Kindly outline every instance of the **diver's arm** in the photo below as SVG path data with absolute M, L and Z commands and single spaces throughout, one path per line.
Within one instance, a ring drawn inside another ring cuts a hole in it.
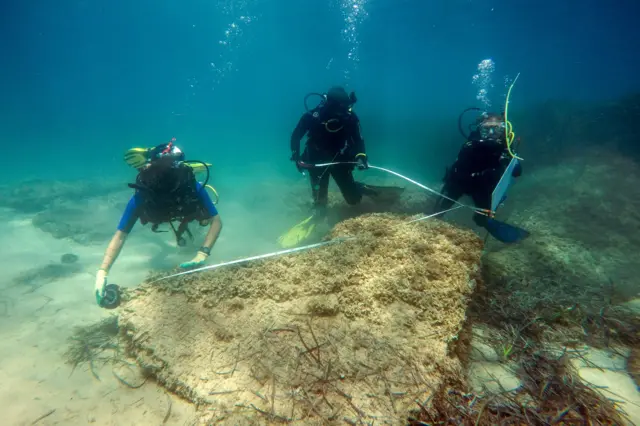
M 290 148 L 293 153 L 299 153 L 300 149 L 300 141 L 310 128 L 310 114 L 305 113 L 300 119 L 292 134 L 290 142 Z
M 358 117 L 354 113 L 354 117 L 352 133 L 352 139 L 356 153 L 356 155 L 363 154 L 366 158 L 366 149 L 364 140 L 361 133 L 361 127 L 360 122 Z
M 209 214 L 211 218 L 211 223 L 209 229 L 202 246 L 206 251 L 208 256 L 209 250 L 213 247 L 221 231 L 222 223 L 218 212 L 209 195 L 199 182 L 197 183 L 198 193 L 201 201 Z
M 222 223 L 219 215 L 216 215 L 212 220 L 209 229 L 202 246 L 203 247 L 209 250 L 211 249 L 217 240 L 221 231 Z
M 118 229 L 112 238 L 105 253 L 102 263 L 96 274 L 94 292 L 97 304 L 102 307 L 104 307 L 103 303 L 107 284 L 107 277 L 110 269 L 120 253 L 128 234 L 122 230 Z
M 136 194 L 131 197 L 123 213 L 117 228 L 116 232 L 112 238 L 106 251 L 100 269 L 107 273 L 117 258 L 129 233 L 130 233 L 138 219 L 138 206 L 139 196 Z
M 215 243 L 221 231 L 222 225 L 219 215 L 216 212 L 216 215 L 212 217 L 209 229 L 202 246 L 201 246 L 194 258 L 187 262 L 180 264 L 180 268 L 189 268 L 203 264 L 207 260 L 211 249 Z
M 110 242 L 104 255 L 102 263 L 99 269 L 104 271 L 108 273 L 110 269 L 120 253 L 128 235 L 127 233 L 121 230 L 117 230 Z
M 469 165 L 474 161 L 474 142 L 470 140 L 465 143 L 460 149 L 456 158 L 456 159 L 452 165 L 451 169 L 460 173 L 464 174 Z

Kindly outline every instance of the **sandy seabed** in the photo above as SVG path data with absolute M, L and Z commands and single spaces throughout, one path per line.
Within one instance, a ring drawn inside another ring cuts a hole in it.
M 94 273 L 101 260 L 108 238 L 98 243 L 88 244 L 68 238 L 56 238 L 33 224 L 34 213 L 17 213 L 14 209 L 2 208 L 0 225 L 2 270 L 0 289 L 0 402 L 4 410 L 2 424 L 13 425 L 94 424 L 98 425 L 193 424 L 199 417 L 193 405 L 177 397 L 150 379 L 137 389 L 126 387 L 113 375 L 111 366 L 95 367 L 95 376 L 86 364 L 75 369 L 64 361 L 75 327 L 91 325 L 113 314 L 96 306 L 93 296 Z M 192 250 L 177 251 L 169 234 L 152 235 L 148 229 L 136 228 L 110 277 L 122 287 L 138 287 L 150 270 L 159 265 L 170 268 L 192 256 Z M 625 370 L 625 358 L 594 349 L 587 357 L 588 364 L 576 365 L 582 378 L 599 387 L 610 398 L 622 401 L 621 405 L 633 422 L 640 423 L 640 394 Z M 238 231 L 246 221 L 252 221 L 249 204 L 265 200 L 226 200 L 221 212 L 226 227 L 212 258 L 223 260 L 270 251 L 275 248 L 272 237 L 279 233 L 278 226 L 272 226 L 246 254 L 240 241 L 250 233 Z M 507 389 L 519 386 L 518 380 L 510 369 L 499 361 L 500 355 L 477 341 L 472 352 L 469 377 L 471 386 L 481 389 L 495 382 Z M 118 208 L 98 214 L 106 217 L 106 237 L 117 220 Z M 522 224 L 541 215 L 522 208 Z M 62 256 L 69 253 L 79 257 L 75 263 L 61 264 Z M 534 188 L 528 191 L 525 183 L 522 187 L 522 198 L 529 194 L 539 194 Z M 473 335 L 481 335 L 488 331 L 474 326 Z M 509 251 L 497 250 L 491 256 L 509 255 Z M 587 241 L 584 246 L 595 246 L 598 241 Z M 298 203 L 293 203 L 289 210 L 299 210 Z M 556 252 L 543 246 L 545 255 Z M 514 258 L 524 256 L 526 252 L 517 252 Z M 514 201 L 525 204 L 516 194 Z M 565 250 L 560 253 L 566 257 L 572 254 Z M 529 180 L 535 187 L 535 175 Z M 517 221 L 518 213 L 511 217 Z M 629 306 L 639 305 L 632 301 Z

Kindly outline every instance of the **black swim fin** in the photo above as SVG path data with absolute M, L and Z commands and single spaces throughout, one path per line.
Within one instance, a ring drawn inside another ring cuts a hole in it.
M 360 187 L 362 191 L 363 195 L 367 196 L 377 201 L 384 202 L 394 202 L 398 200 L 403 192 L 404 192 L 405 188 L 401 187 L 389 186 L 378 186 L 360 183 Z
M 485 227 L 490 234 L 496 239 L 506 244 L 515 243 L 527 238 L 530 234 L 527 230 L 496 220 L 491 218 L 487 218 Z

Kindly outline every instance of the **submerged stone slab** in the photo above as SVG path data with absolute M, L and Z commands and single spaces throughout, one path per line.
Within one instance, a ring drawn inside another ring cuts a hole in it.
M 334 421 L 404 424 L 409 410 L 417 407 L 416 400 L 425 402 L 448 382 L 465 376 L 458 354 L 458 336 L 465 326 L 465 312 L 478 278 L 482 243 L 476 235 L 436 220 L 406 224 L 406 218 L 389 214 L 374 214 L 342 222 L 333 229 L 331 237 L 357 236 L 357 238 L 292 255 L 144 284 L 127 294 L 120 316 L 120 325 L 127 338 L 130 352 L 165 387 L 202 407 L 203 421 L 230 424 L 263 424 L 268 420 L 318 424 Z

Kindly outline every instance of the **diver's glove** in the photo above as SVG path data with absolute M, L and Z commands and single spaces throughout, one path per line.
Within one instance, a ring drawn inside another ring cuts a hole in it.
M 502 177 L 501 170 L 500 170 L 496 168 L 489 168 L 479 172 L 471 173 L 471 175 L 470 176 L 474 178 L 478 178 L 485 181 L 492 181 L 497 179 L 498 180 Z
M 102 307 L 103 303 L 103 299 L 105 294 L 105 289 L 107 282 L 107 273 L 104 269 L 99 269 L 96 275 L 95 286 L 95 295 L 97 304 Z
M 182 268 L 190 268 L 196 266 L 202 265 L 207 259 L 209 256 L 208 254 L 202 251 L 198 251 L 197 255 L 191 260 L 187 262 L 180 264 L 181 269 Z
M 364 170 L 369 168 L 368 162 L 366 154 L 356 154 L 357 169 Z

